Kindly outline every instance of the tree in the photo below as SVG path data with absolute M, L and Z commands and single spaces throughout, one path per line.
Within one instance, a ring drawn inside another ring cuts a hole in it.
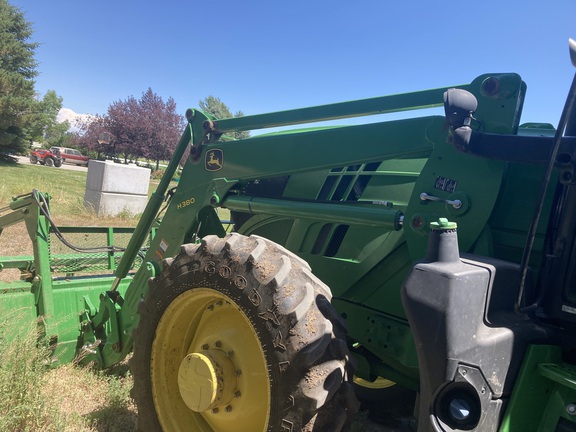
M 185 124 L 184 118 L 176 112 L 176 102 L 170 97 L 165 101 L 149 87 L 142 95 L 140 99 L 131 96 L 124 100 L 119 100 L 110 104 L 106 115 L 100 117 L 96 116 L 87 121 L 77 124 L 79 131 L 74 138 L 75 146 L 97 152 L 99 156 L 104 152 L 113 156 L 122 155 L 125 163 L 132 157 L 141 157 L 155 161 L 158 170 L 160 161 L 170 159 L 174 151 Z M 201 109 L 207 113 L 217 118 L 225 118 L 243 116 L 241 110 L 232 115 L 228 107 L 218 98 L 210 96 L 199 102 Z M 234 138 L 242 139 L 250 136 L 249 131 L 234 132 Z M 100 137 L 105 133 L 111 136 L 108 140 L 111 144 L 107 150 Z
M 76 124 L 79 130 L 74 139 L 75 146 L 97 152 L 99 157 L 101 153 L 106 153 L 114 157 L 122 155 L 125 163 L 133 157 L 143 157 L 149 160 L 154 160 L 158 170 L 160 161 L 170 159 L 184 127 L 184 118 L 176 112 L 176 104 L 171 97 L 166 102 L 149 88 L 139 100 L 131 96 L 124 100 L 119 100 L 110 104 L 106 116 L 96 116 Z M 105 135 L 110 135 L 105 140 L 101 139 Z
M 201 110 L 208 114 L 210 114 L 217 119 L 229 118 L 234 117 L 240 117 L 244 115 L 242 111 L 238 111 L 233 115 L 227 105 L 218 98 L 211 95 L 202 100 L 198 102 Z M 236 139 L 244 139 L 250 136 L 250 131 L 236 131 L 231 135 Z
M 72 133 L 71 146 L 77 148 L 90 152 L 95 152 L 98 160 L 104 154 L 113 154 L 111 149 L 114 143 L 110 133 L 106 129 L 106 119 L 104 116 L 96 115 L 77 119 L 74 125 L 77 131 Z
M 57 117 L 58 113 L 62 107 L 62 97 L 58 96 L 55 91 L 49 90 L 41 100 L 35 100 L 30 108 L 30 112 L 25 115 L 27 125 L 25 129 L 25 134 L 30 143 L 34 141 L 43 142 L 51 146 L 63 146 L 62 143 L 67 140 L 66 134 L 70 126 L 69 122 L 57 123 Z
M 39 44 L 29 41 L 32 34 L 31 24 L 25 18 L 23 13 L 18 9 L 10 5 L 7 0 L 0 0 L 0 153 L 23 152 L 26 148 L 26 141 L 25 130 L 30 117 L 26 115 L 33 111 L 35 102 L 34 83 L 34 78 L 37 74 L 36 70 L 37 64 L 34 58 L 35 50 Z
M 132 95 L 125 100 L 119 100 L 114 102 L 109 106 L 107 114 L 104 121 L 104 127 L 113 137 L 113 158 L 118 154 L 123 155 L 125 164 L 132 157 L 143 156 L 138 145 L 142 132 L 139 125 L 140 109 L 138 102 Z
M 142 132 L 140 144 L 143 156 L 156 162 L 156 170 L 158 170 L 160 160 L 168 160 L 174 151 L 184 127 L 184 118 L 176 112 L 176 103 L 171 97 L 165 102 L 149 88 L 139 101 L 140 113 L 139 122 Z

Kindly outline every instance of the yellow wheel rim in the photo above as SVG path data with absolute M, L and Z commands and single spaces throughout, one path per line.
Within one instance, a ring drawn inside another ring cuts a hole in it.
M 187 291 L 177 297 L 167 308 L 158 324 L 151 352 L 151 375 L 152 393 L 158 418 L 164 431 L 207 431 L 230 432 L 243 430 L 265 431 L 268 425 L 270 408 L 270 385 L 265 357 L 255 330 L 247 317 L 230 298 L 212 289 L 200 288 Z
M 372 389 L 376 390 L 389 388 L 397 384 L 390 380 L 381 377 L 377 377 L 375 381 L 368 381 L 358 377 L 354 376 L 353 382 L 360 386 L 368 389 Z

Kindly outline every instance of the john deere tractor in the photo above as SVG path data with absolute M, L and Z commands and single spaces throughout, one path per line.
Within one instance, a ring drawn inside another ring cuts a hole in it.
M 191 108 L 186 113 L 188 124 L 160 183 L 135 229 L 58 227 L 50 216 L 49 193 L 35 191 L 18 197 L 0 211 L 0 229 L 21 221 L 25 223 L 33 245 L 33 256 L 1 257 L 0 269 L 18 269 L 22 278 L 1 285 L 0 319 L 19 310 L 18 319 L 29 321 L 41 316 L 42 333 L 52 348 L 54 365 L 74 360 L 109 368 L 130 354 L 139 427 L 142 431 L 339 431 L 346 428 L 358 409 L 358 397 L 375 411 L 386 412 L 386 395 L 409 394 L 408 420 L 397 425 L 420 431 L 576 431 L 576 185 L 575 181 L 576 121 L 573 83 L 559 126 L 520 122 L 527 86 L 517 73 L 490 73 L 462 85 L 258 115 L 221 119 Z M 99 247 L 78 247 L 78 241 L 94 235 L 102 240 Z M 177 187 L 169 188 L 184 154 L 188 154 Z M 252 137 L 239 140 L 231 137 L 237 131 L 252 131 Z M 330 126 L 312 124 L 337 119 Z

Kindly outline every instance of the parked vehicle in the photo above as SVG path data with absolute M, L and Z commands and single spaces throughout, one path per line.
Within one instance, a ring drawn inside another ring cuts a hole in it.
M 30 163 L 35 164 L 39 163 L 43 165 L 50 166 L 60 167 L 63 163 L 62 159 L 57 151 L 55 152 L 51 150 L 41 149 L 32 150 L 29 157 Z
M 74 149 L 62 147 L 51 147 L 51 151 L 56 152 L 54 151 L 59 151 L 62 158 L 63 163 L 75 164 L 79 166 L 87 166 L 89 161 L 88 157 L 83 155 L 80 151 Z

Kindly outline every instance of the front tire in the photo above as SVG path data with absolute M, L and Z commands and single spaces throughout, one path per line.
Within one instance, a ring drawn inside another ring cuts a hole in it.
M 31 164 L 37 164 L 38 160 L 37 156 L 34 155 L 30 155 L 29 159 Z
M 348 380 L 352 375 L 349 352 L 345 340 L 345 326 L 331 306 L 329 289 L 313 275 L 305 262 L 275 243 L 260 237 L 231 234 L 223 239 L 213 236 L 206 237 L 201 244 L 184 245 L 176 258 L 165 260 L 163 272 L 150 282 L 150 289 L 139 310 L 139 323 L 134 335 L 134 353 L 131 363 L 134 380 L 133 396 L 137 404 L 139 429 L 149 431 L 182 431 L 193 430 L 227 432 L 236 431 L 340 431 L 359 407 Z
M 49 167 L 53 167 L 54 165 L 54 159 L 50 157 L 46 157 L 48 158 L 45 158 L 45 165 Z

